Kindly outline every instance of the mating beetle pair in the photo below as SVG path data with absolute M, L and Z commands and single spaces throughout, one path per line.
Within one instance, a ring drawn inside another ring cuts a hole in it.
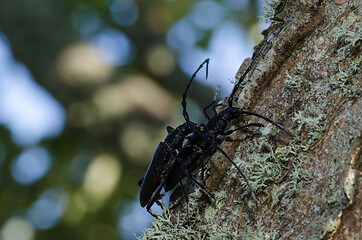
M 216 99 L 204 109 L 204 116 L 208 120 L 206 124 L 197 124 L 191 121 L 186 110 L 186 96 L 193 80 L 201 68 L 206 64 L 206 79 L 208 74 L 208 67 L 209 59 L 206 59 L 199 67 L 192 76 L 183 94 L 182 99 L 183 115 L 186 121 L 175 129 L 167 126 L 168 135 L 164 141 L 159 144 L 145 175 L 139 182 L 140 190 L 140 202 L 141 206 L 146 208 L 149 213 L 154 216 L 151 210 L 151 208 L 154 203 L 160 204 L 159 200 L 164 196 L 160 193 L 163 187 L 165 192 L 172 190 L 179 183 L 187 203 L 187 195 L 183 189 L 182 182 L 183 178 L 187 176 L 202 188 L 213 198 L 213 194 L 208 191 L 206 187 L 191 176 L 191 173 L 201 165 L 203 165 L 205 160 L 211 156 L 216 150 L 222 153 L 235 167 L 244 179 L 257 206 L 257 201 L 254 192 L 245 175 L 232 159 L 219 146 L 222 141 L 221 137 L 229 135 L 233 132 L 251 126 L 262 127 L 262 124 L 254 123 L 248 124 L 232 130 L 227 130 L 231 122 L 244 116 L 251 115 L 266 120 L 290 135 L 290 133 L 281 126 L 270 119 L 259 114 L 243 110 L 240 108 L 233 107 L 234 96 L 241 83 L 249 72 L 263 50 L 270 41 L 274 35 L 278 33 L 282 29 L 279 29 L 268 38 L 240 79 L 234 87 L 232 92 L 228 100 L 228 107 L 219 113 L 216 112 L 216 108 L 220 105 L 215 105 Z M 213 116 L 210 118 L 205 110 L 211 107 L 213 108 Z M 184 144 L 185 139 L 189 140 Z

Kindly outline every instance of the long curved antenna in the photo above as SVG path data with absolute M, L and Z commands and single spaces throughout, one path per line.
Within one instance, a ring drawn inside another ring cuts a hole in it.
M 196 76 L 198 72 L 203 66 L 206 62 L 206 80 L 208 77 L 208 72 L 209 58 L 207 58 L 198 68 L 193 74 L 189 82 L 186 87 L 184 93 L 183 91 L 182 99 L 183 115 L 187 123 L 188 121 L 189 123 L 189 116 L 186 110 L 186 96 L 189 89 L 191 85 L 191 83 L 194 79 Z
M 271 123 L 286 133 L 290 136 L 294 136 L 291 133 L 279 124 L 268 118 L 264 116 L 257 113 L 246 111 L 244 111 L 240 109 L 238 109 L 241 114 L 250 115 L 252 115 L 263 119 Z
M 234 100 L 234 96 L 241 83 L 242 83 L 246 76 L 248 74 L 255 63 L 257 59 L 258 59 L 262 52 L 269 43 L 274 36 L 279 33 L 282 29 L 283 28 L 278 28 L 266 41 L 261 48 L 248 67 L 244 73 L 240 78 L 236 85 L 234 86 L 233 90 L 228 99 L 228 103 L 229 107 L 232 107 L 232 104 Z

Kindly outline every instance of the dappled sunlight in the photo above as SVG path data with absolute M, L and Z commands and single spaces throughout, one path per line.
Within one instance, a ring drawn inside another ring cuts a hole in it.
M 171 106 L 172 97 L 167 92 L 156 84 L 148 77 L 139 75 L 130 75 L 122 77 L 122 81 L 120 81 L 102 88 L 96 92 L 93 99 L 99 113 L 101 119 L 103 120 L 123 117 L 131 112 L 136 110 L 138 111 L 143 110 L 157 119 L 163 120 L 168 117 Z
M 110 195 L 115 189 L 121 176 L 122 171 L 122 167 L 118 159 L 113 156 L 109 155 L 100 155 L 95 158 L 89 166 L 86 173 L 84 182 L 83 189 L 87 197 L 89 205 L 88 211 L 94 211 L 98 209 Z
M 113 66 L 109 62 L 104 61 L 103 56 L 100 50 L 93 45 L 88 43 L 79 43 L 70 46 L 64 50 L 60 55 L 57 62 L 57 67 L 58 73 L 62 80 L 69 85 L 94 84 L 104 83 L 110 77 L 114 70 Z

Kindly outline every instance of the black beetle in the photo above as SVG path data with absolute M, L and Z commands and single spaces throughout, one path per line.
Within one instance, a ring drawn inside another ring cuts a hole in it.
M 160 192 L 168 174 L 177 158 L 176 155 L 181 148 L 187 136 L 193 132 L 196 125 L 189 120 L 189 116 L 186 110 L 186 96 L 191 84 L 199 70 L 206 64 L 206 79 L 208 75 L 208 69 L 209 59 L 206 59 L 199 67 L 192 76 L 183 93 L 182 108 L 183 106 L 183 115 L 186 121 L 186 122 L 174 129 L 168 126 L 167 129 L 168 134 L 164 141 L 159 144 L 155 152 L 152 160 L 147 170 L 145 176 L 137 183 L 140 187 L 140 203 L 142 207 L 147 206 L 147 210 L 151 215 L 155 215 L 150 210 L 154 202 L 158 203 L 158 201 L 162 196 Z M 180 166 L 182 168 L 182 163 Z
M 247 124 L 236 129 L 226 131 L 233 120 L 250 115 L 266 120 L 285 132 L 289 135 L 292 135 L 280 125 L 265 116 L 238 108 L 232 106 L 235 93 L 257 59 L 263 50 L 275 34 L 276 34 L 282 29 L 278 29 L 269 37 L 242 76 L 234 88 L 228 100 L 228 107 L 219 113 L 214 110 L 214 115 L 206 124 L 196 125 L 192 134 L 187 142 L 179 151 L 176 157 L 179 161 L 175 161 L 170 172 L 167 176 L 164 186 L 166 192 L 174 188 L 185 176 L 189 176 L 195 170 L 208 158 L 217 150 L 219 151 L 233 164 L 244 179 L 248 187 L 257 206 L 258 206 L 254 192 L 245 175 L 231 158 L 218 145 L 224 140 L 219 136 L 223 137 L 229 135 L 233 132 L 248 127 L 253 126 L 262 127 L 262 124 L 255 123 Z
M 163 186 L 166 193 L 180 183 L 183 190 L 181 181 L 186 176 L 188 176 L 208 193 L 212 197 L 214 196 L 208 191 L 206 187 L 196 181 L 190 174 L 196 169 L 217 150 L 221 152 L 237 169 L 244 179 L 253 196 L 254 201 L 257 203 L 255 195 L 245 175 L 230 157 L 218 146 L 222 141 L 221 136 L 227 136 L 233 132 L 247 127 L 254 126 L 261 127 L 263 124 L 253 123 L 245 125 L 236 129 L 226 131 L 232 120 L 248 115 L 256 116 L 269 122 L 286 132 L 290 135 L 290 133 L 281 126 L 273 121 L 259 114 L 243 110 L 232 106 L 234 95 L 241 83 L 249 72 L 257 59 L 272 37 L 281 30 L 277 29 L 267 40 L 259 51 L 234 88 L 229 98 L 228 104 L 228 108 L 217 114 L 215 108 L 218 105 L 214 105 L 215 100 L 204 109 L 205 118 L 208 119 L 207 125 L 203 124 L 199 125 L 190 121 L 186 109 L 186 95 L 192 81 L 204 64 L 210 62 L 207 58 L 195 72 L 189 82 L 183 94 L 182 102 L 183 112 L 186 122 L 175 129 L 168 127 L 168 135 L 164 142 L 160 143 L 155 153 L 151 163 L 144 177 L 138 182 L 141 188 L 140 195 L 140 202 L 142 207 L 147 206 L 147 211 L 154 216 L 150 209 L 154 202 L 159 203 L 159 199 L 163 197 L 160 193 Z M 214 116 L 210 119 L 205 110 L 213 105 Z M 182 146 L 183 142 L 187 138 L 189 139 L 186 144 Z M 206 77 L 208 70 L 206 69 Z

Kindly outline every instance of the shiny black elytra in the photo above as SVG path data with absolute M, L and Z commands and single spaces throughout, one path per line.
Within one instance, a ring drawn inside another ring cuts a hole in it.
M 169 135 L 166 137 L 165 142 L 160 143 L 144 178 L 140 180 L 139 184 L 141 187 L 140 197 L 141 207 L 147 206 L 147 210 L 150 214 L 155 215 L 149 210 L 155 202 L 159 204 L 159 199 L 163 197 L 160 193 L 162 186 L 166 192 L 173 189 L 179 182 L 183 190 L 182 181 L 184 177 L 188 176 L 201 187 L 213 198 L 213 195 L 207 190 L 205 186 L 197 182 L 190 174 L 201 165 L 217 150 L 221 152 L 236 168 L 243 178 L 252 194 L 253 199 L 258 207 L 254 192 L 245 175 L 231 158 L 218 146 L 222 141 L 221 137 L 229 135 L 233 132 L 247 127 L 254 126 L 261 127 L 263 124 L 254 123 L 248 124 L 232 130 L 227 130 L 231 122 L 244 116 L 251 115 L 261 118 L 273 124 L 290 135 L 290 133 L 281 126 L 270 119 L 259 114 L 243 110 L 232 106 L 234 100 L 234 96 L 241 83 L 249 72 L 263 50 L 270 41 L 274 35 L 278 33 L 280 28 L 269 37 L 235 86 L 229 98 L 228 107 L 219 113 L 214 109 L 219 105 L 215 105 L 215 100 L 203 110 L 208 123 L 199 125 L 190 121 L 186 109 L 186 95 L 191 83 L 198 71 L 202 68 L 203 64 L 208 63 L 208 59 L 203 62 L 193 75 L 184 92 L 182 102 L 183 112 L 186 122 L 181 125 L 174 130 L 168 128 Z M 210 119 L 206 112 L 206 109 L 213 106 L 213 117 Z M 188 137 L 186 144 L 182 146 L 183 142 Z M 187 202 L 187 197 L 184 192 L 184 196 Z

